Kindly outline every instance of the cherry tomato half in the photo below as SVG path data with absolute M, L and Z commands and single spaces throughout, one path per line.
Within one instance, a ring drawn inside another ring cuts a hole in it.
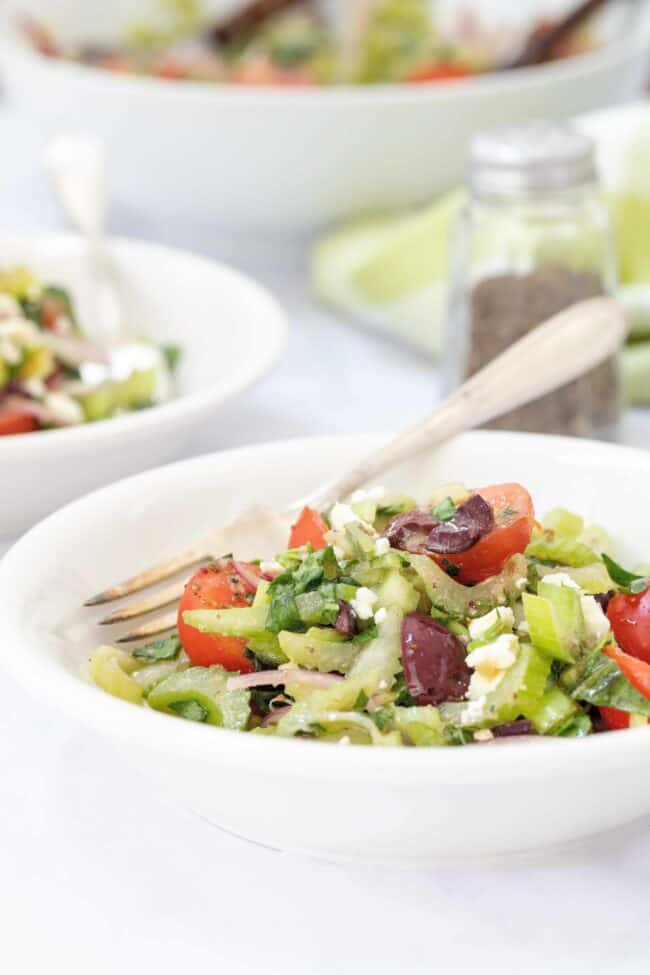
M 182 613 L 189 610 L 222 609 L 233 607 L 244 607 L 250 605 L 255 590 L 250 581 L 239 572 L 235 563 L 230 561 L 222 564 L 209 565 L 198 570 L 185 587 L 178 611 L 178 630 L 185 651 L 194 665 L 206 667 L 217 663 L 228 670 L 248 673 L 253 670 L 252 662 L 243 654 L 247 643 L 244 639 L 200 632 L 184 622 Z M 261 574 L 257 566 L 244 564 L 247 573 L 258 578 Z
M 607 615 L 617 642 L 626 653 L 650 664 L 650 588 L 644 592 L 638 595 L 618 593 L 611 599 L 607 611 Z
M 477 493 L 492 506 L 495 519 L 495 527 L 466 552 L 449 556 L 435 556 L 435 560 L 443 567 L 449 568 L 449 562 L 460 570 L 453 578 L 464 584 L 475 584 L 499 573 L 510 556 L 524 551 L 529 543 L 534 525 L 534 509 L 531 497 L 524 487 L 516 483 L 507 483 L 478 489 Z
M 437 81 L 457 80 L 468 77 L 470 73 L 467 69 L 460 66 L 449 63 L 441 62 L 434 62 L 434 63 L 415 70 L 407 77 L 407 81 L 417 83 Z
M 289 542 L 289 548 L 296 548 L 310 543 L 314 550 L 324 549 L 327 545 L 325 534 L 328 530 L 328 526 L 320 514 L 312 508 L 305 507 L 291 530 Z
M 38 424 L 35 418 L 29 414 L 21 412 L 0 412 L 0 436 L 20 434 L 32 432 L 38 429 Z

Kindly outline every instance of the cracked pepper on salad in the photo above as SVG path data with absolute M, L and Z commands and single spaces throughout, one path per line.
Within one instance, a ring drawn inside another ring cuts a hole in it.
M 43 283 L 27 267 L 0 269 L 0 437 L 74 425 L 100 420 L 147 407 L 167 398 L 171 392 L 171 375 L 180 352 L 175 346 L 158 347 L 147 342 L 131 342 L 105 351 L 85 337 L 78 322 L 71 295 L 59 285 Z
M 445 485 L 421 507 L 412 498 L 375 488 L 360 492 L 322 514 L 305 507 L 291 531 L 288 549 L 271 561 L 243 563 L 228 555 L 199 569 L 186 586 L 178 611 L 178 628 L 172 635 L 128 652 L 104 645 L 90 658 L 90 676 L 99 687 L 122 699 L 189 720 L 257 734 L 352 744 L 399 746 L 455 746 L 517 736 L 576 737 L 648 723 L 650 716 L 650 583 L 645 571 L 627 572 L 607 554 L 612 545 L 601 527 L 585 527 L 581 516 L 556 508 L 539 525 L 528 491 L 514 482 L 470 490 L 458 484 Z

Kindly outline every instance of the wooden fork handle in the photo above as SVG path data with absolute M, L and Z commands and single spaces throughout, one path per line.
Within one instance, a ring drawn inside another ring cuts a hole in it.
M 622 307 L 614 299 L 599 297 L 573 305 L 537 327 L 469 379 L 447 399 L 440 404 L 426 420 L 404 431 L 332 484 L 313 494 L 306 502 L 317 508 L 324 508 L 391 468 L 468 429 L 475 428 L 541 397 L 576 379 L 615 354 L 625 338 L 626 325 Z

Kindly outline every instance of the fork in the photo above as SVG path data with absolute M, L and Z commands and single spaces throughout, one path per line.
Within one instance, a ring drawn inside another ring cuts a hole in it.
M 96 606 L 136 593 L 162 582 L 200 562 L 233 551 L 239 558 L 271 556 L 285 547 L 290 524 L 306 504 L 320 511 L 326 509 L 383 472 L 464 431 L 484 424 L 551 392 L 576 379 L 615 354 L 625 338 L 626 324 L 622 307 L 611 298 L 599 297 L 575 304 L 538 326 L 465 382 L 422 421 L 400 433 L 335 480 L 279 511 L 259 506 L 248 507 L 231 523 L 208 534 L 191 548 L 104 590 L 87 601 L 86 606 Z M 99 622 L 104 625 L 133 620 L 177 602 L 183 593 L 183 582 L 175 582 L 164 587 L 152 595 L 129 602 Z M 117 642 L 130 642 L 158 635 L 174 627 L 176 623 L 175 608 L 121 635 Z

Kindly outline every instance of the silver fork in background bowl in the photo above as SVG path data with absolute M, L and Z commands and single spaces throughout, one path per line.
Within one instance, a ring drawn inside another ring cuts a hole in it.
M 186 550 L 98 593 L 87 601 L 86 606 L 96 606 L 136 593 L 169 579 L 200 562 L 225 552 L 234 552 L 239 557 L 272 556 L 285 547 L 290 526 L 305 505 L 322 511 L 389 469 L 465 431 L 480 426 L 559 388 L 583 375 L 616 353 L 627 335 L 625 317 L 620 305 L 611 298 L 599 297 L 576 304 L 541 324 L 469 379 L 422 421 L 403 431 L 341 476 L 279 511 L 260 506 L 248 507 L 231 523 L 210 533 Z M 182 594 L 185 582 L 173 582 L 153 594 L 126 604 L 101 621 L 104 626 L 132 620 L 177 602 Z M 121 636 L 117 642 L 130 642 L 152 637 L 173 628 L 177 622 L 175 608 L 152 619 Z

